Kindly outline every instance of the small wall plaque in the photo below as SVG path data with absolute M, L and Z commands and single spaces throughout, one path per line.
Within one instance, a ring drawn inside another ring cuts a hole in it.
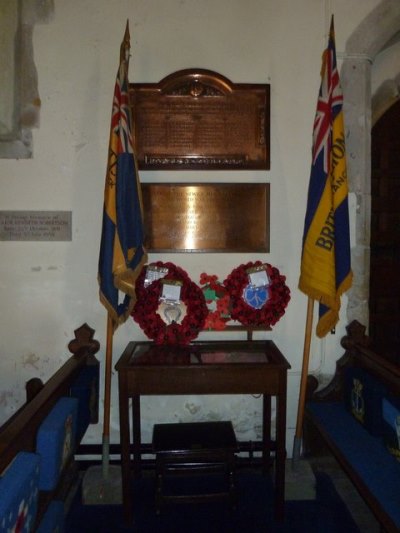
M 0 211 L 0 241 L 72 241 L 72 213 L 69 211 Z
M 145 231 L 146 235 L 145 247 L 151 252 L 269 252 L 269 184 L 221 184 L 148 184 L 142 183 Z
M 234 170 L 270 168 L 270 86 L 266 84 L 235 84 L 218 73 L 203 69 L 187 69 L 171 74 L 156 84 L 139 83 L 130 85 L 130 96 L 132 107 L 134 130 L 134 141 L 139 168 L 145 170 L 155 169 L 172 170 L 206 170 L 225 169 Z

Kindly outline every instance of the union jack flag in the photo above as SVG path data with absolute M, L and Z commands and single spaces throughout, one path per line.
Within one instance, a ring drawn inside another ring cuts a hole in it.
M 343 97 L 340 85 L 339 75 L 337 69 L 335 49 L 334 41 L 324 53 L 323 70 L 321 76 L 322 77 L 318 100 L 313 132 L 313 165 L 315 165 L 317 159 L 321 152 L 323 153 L 323 169 L 326 174 L 329 169 L 329 155 L 331 151 L 331 133 L 333 122 L 337 114 L 341 111 L 343 103 Z
M 102 233 L 100 249 L 98 277 L 100 288 L 100 299 L 108 311 L 116 326 L 125 321 L 133 308 L 135 296 L 135 280 L 147 258 L 143 243 L 144 238 L 141 189 L 133 146 L 129 97 L 128 65 L 129 57 L 129 31 L 128 23 L 121 49 L 120 62 L 115 85 L 112 110 L 107 170 L 105 184 Z M 119 291 L 123 292 L 123 301 L 119 302 Z
M 127 152 L 133 154 L 133 147 L 131 129 L 131 117 L 129 105 L 128 90 L 128 80 L 126 72 L 126 66 L 125 61 L 122 61 L 120 67 L 116 82 L 113 101 L 111 125 L 113 132 L 118 138 L 117 153 Z
M 352 277 L 350 258 L 350 250 L 347 171 L 343 116 L 343 99 L 337 67 L 333 18 L 332 16 L 328 47 L 324 53 L 319 94 L 313 132 L 312 162 L 304 229 L 299 288 L 312 299 L 319 301 L 319 321 L 317 327 L 317 336 L 324 337 L 339 321 L 340 296 L 351 287 Z

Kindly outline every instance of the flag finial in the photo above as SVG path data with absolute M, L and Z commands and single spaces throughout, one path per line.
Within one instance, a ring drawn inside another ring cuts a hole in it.
M 121 44 L 120 51 L 120 62 L 129 60 L 130 44 L 129 20 L 130 19 L 127 19 L 125 32 L 123 40 Z

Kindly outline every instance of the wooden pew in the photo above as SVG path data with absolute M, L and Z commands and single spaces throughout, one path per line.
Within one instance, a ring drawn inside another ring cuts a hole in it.
M 69 350 L 73 355 L 44 383 L 38 378 L 32 378 L 26 385 L 27 402 L 0 427 L 0 475 L 4 472 L 19 452 L 31 452 L 35 453 L 39 428 L 56 404 L 61 398 L 71 396 L 71 388 L 85 369 L 93 369 L 94 373 L 98 372 L 99 363 L 95 356 L 100 346 L 98 341 L 93 338 L 95 332 L 86 324 L 84 324 L 75 331 L 75 338 L 71 340 L 68 346 Z M 63 468 L 56 486 L 52 491 L 39 491 L 38 509 L 35 530 L 52 500 L 64 500 L 78 473 L 73 454 Z M 93 388 L 94 397 L 90 399 L 93 407 L 90 411 L 90 423 L 96 423 L 98 419 L 98 399 L 99 393 L 98 386 Z
M 365 333 L 365 327 L 354 320 L 347 328 L 347 335 L 340 341 L 346 352 L 337 360 L 335 374 L 327 386 L 319 388 L 318 380 L 312 375 L 308 376 L 308 382 L 303 432 L 303 449 L 305 457 L 320 456 L 331 452 L 337 460 L 380 523 L 383 531 L 394 533 L 400 531 L 400 493 L 398 489 L 400 482 L 400 446 L 396 449 L 388 445 L 388 421 L 385 412 L 385 405 L 400 405 L 400 365 L 395 365 L 369 349 L 370 340 Z

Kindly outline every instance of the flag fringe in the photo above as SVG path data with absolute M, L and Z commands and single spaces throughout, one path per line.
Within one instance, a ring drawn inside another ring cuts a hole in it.
M 128 318 L 131 314 L 133 310 L 135 303 L 134 299 L 131 299 L 123 314 L 118 315 L 114 308 L 100 290 L 99 297 L 100 301 L 106 309 L 107 313 L 109 314 L 112 319 L 114 325 L 113 330 L 115 332 L 119 325 L 123 324 Z
M 340 307 L 340 298 L 345 292 L 351 288 L 353 276 L 351 270 L 350 272 L 338 287 L 335 296 L 337 297 L 334 299 L 329 295 L 320 293 L 321 291 L 300 279 L 298 287 L 302 292 L 311 298 L 319 303 L 324 305 L 334 310 L 339 311 Z
M 134 269 L 128 268 L 119 274 L 117 272 L 114 276 L 114 284 L 117 289 L 127 294 L 134 299 L 136 298 L 135 285 L 136 280 L 141 271 L 142 267 L 146 264 L 147 260 L 145 251 L 138 265 Z
M 340 298 L 345 292 L 351 288 L 353 276 L 352 272 L 350 272 L 337 289 L 336 298 L 334 305 L 330 297 L 329 302 L 321 296 L 321 293 L 306 284 L 299 282 L 299 289 L 310 298 L 328 307 L 327 311 L 324 315 L 320 316 L 316 329 L 316 333 L 319 338 L 323 338 L 330 331 L 335 327 L 339 320 L 339 313 L 341 305 Z

